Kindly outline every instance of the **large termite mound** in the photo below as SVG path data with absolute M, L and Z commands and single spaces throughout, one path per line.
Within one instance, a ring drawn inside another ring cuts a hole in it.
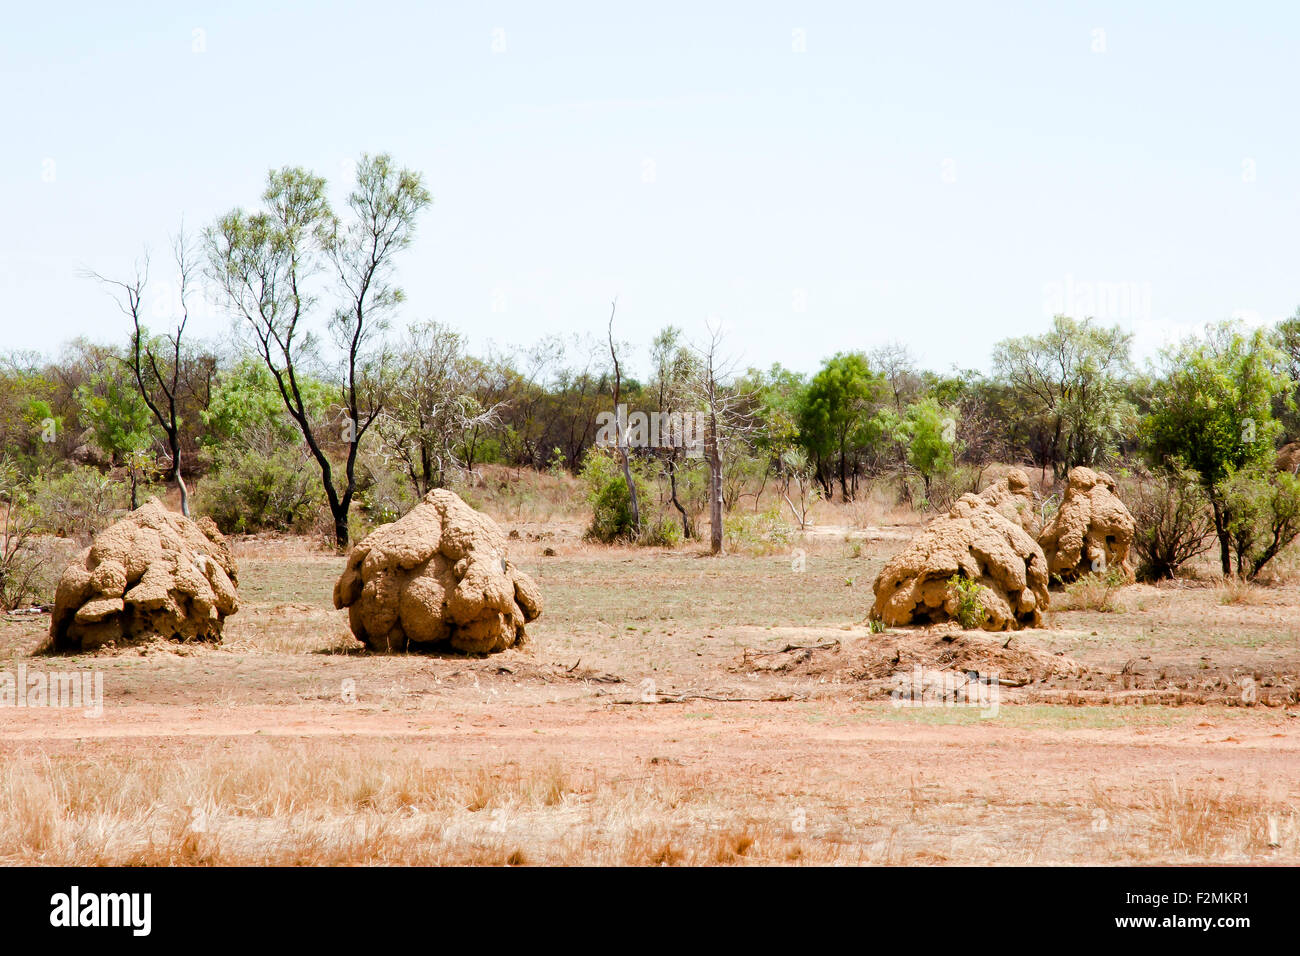
M 537 618 L 542 610 L 540 592 L 530 577 L 512 565 L 506 557 L 506 538 L 497 524 L 448 490 L 434 490 L 400 520 L 376 529 L 354 548 L 334 589 L 335 608 L 348 608 L 351 628 L 355 636 L 374 651 L 449 650 L 490 654 L 526 641 L 525 624 Z
M 1018 524 L 1031 536 L 1036 539 L 1041 530 L 1041 522 L 1036 501 L 1027 475 L 1022 469 L 1012 468 L 1002 477 L 992 483 L 979 493 L 979 497 L 985 501 L 1010 520 Z
M 100 533 L 63 572 L 57 587 L 50 631 L 52 646 L 57 651 L 92 650 L 103 645 L 160 638 L 174 640 L 220 640 L 225 617 L 237 611 L 237 568 L 226 542 L 209 517 L 194 520 L 168 510 L 156 499 L 152 499 Z
M 1059 509 L 1038 538 L 1048 562 L 1049 573 L 1067 583 L 1084 574 L 1116 570 L 1129 582 L 1135 581 L 1135 571 L 1129 555 L 1135 531 L 1135 520 L 1118 496 L 1116 482 L 1109 474 L 1084 467 L 1075 467 L 1068 474 L 1068 484 Z
M 1046 560 L 1036 541 L 1020 526 L 975 494 L 961 496 L 948 514 L 931 522 L 900 552 L 888 562 L 874 581 L 875 600 L 871 616 L 889 625 L 929 624 L 957 619 L 961 594 L 950 582 L 955 577 L 980 584 L 973 595 L 983 609 L 983 629 L 997 631 L 1040 626 L 1049 600 Z

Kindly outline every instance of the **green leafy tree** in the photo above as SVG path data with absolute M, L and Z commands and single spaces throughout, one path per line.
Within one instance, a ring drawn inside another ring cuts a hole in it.
M 404 298 L 394 276 L 396 256 L 411 243 L 418 215 L 432 200 L 417 172 L 395 167 L 389 155 L 362 156 L 344 220 L 335 215 L 326 196 L 326 180 L 298 167 L 270 171 L 261 211 L 249 213 L 237 208 L 219 219 L 205 234 L 210 271 L 233 311 L 245 320 L 254 348 L 272 376 L 284 406 L 301 433 L 318 468 L 323 489 L 333 520 L 336 545 L 345 549 L 349 540 L 348 516 L 357 488 L 356 466 L 360 443 L 383 409 L 381 385 L 387 356 L 381 340 L 389 317 Z M 313 421 L 302 379 L 312 367 L 328 370 L 339 411 L 335 434 L 342 449 L 341 470 L 329 454 L 333 436 Z M 320 293 L 317 278 L 330 275 L 335 299 L 325 323 L 330 354 L 312 321 Z
M 84 383 L 77 390 L 81 421 L 90 427 L 93 443 L 115 464 L 131 453 L 148 447 L 151 441 L 150 426 L 153 419 L 134 385 L 114 376 L 103 376 L 96 381 Z
M 1219 492 L 1229 516 L 1227 524 L 1238 577 L 1256 579 L 1270 561 L 1300 534 L 1300 477 L 1287 472 L 1278 472 L 1268 462 L 1254 464 L 1222 481 Z
M 1039 419 L 1046 429 L 1042 465 L 1051 467 L 1058 479 L 1076 465 L 1094 465 L 1112 455 L 1128 430 L 1134 412 L 1125 395 L 1125 383 L 1131 372 L 1130 348 L 1132 336 L 1117 327 L 1106 328 L 1095 325 L 1091 319 L 1078 320 L 1058 314 L 1045 334 L 1004 340 L 994 347 L 993 362 L 997 375 L 1015 390 L 1021 415 Z
M 139 488 L 141 481 L 151 473 L 153 461 L 149 449 L 152 443 L 151 427 L 154 420 L 133 382 L 128 382 L 115 375 L 105 374 L 90 382 L 82 383 L 77 392 L 81 421 L 89 426 L 94 444 L 115 464 L 126 467 L 130 486 L 130 506 L 133 511 L 139 504 Z
M 293 420 L 287 413 L 274 377 L 261 360 L 252 355 L 243 355 L 221 374 L 213 388 L 208 406 L 201 416 L 205 431 L 204 443 L 209 449 L 270 451 L 279 446 L 301 443 L 301 435 Z M 332 396 L 328 387 L 313 376 L 302 375 L 298 382 L 309 420 L 321 427 L 328 419 Z
M 954 414 L 944 409 L 935 398 L 925 398 L 908 406 L 903 417 L 901 430 L 906 442 L 908 463 L 922 476 L 927 501 L 930 497 L 932 479 L 937 475 L 946 474 L 953 469 L 956 437 L 956 419 Z
M 799 431 L 804 447 L 813 459 L 819 479 L 829 496 L 831 490 L 828 463 L 838 459 L 838 473 L 842 500 L 850 500 L 853 496 L 849 486 L 850 464 L 856 478 L 855 452 L 879 434 L 879 420 L 873 420 L 885 387 L 883 378 L 872 370 L 866 356 L 860 352 L 836 354 L 813 376 L 804 392 L 798 416 Z
M 1178 460 L 1197 473 L 1211 505 L 1224 575 L 1232 573 L 1234 513 L 1242 504 L 1241 496 L 1228 493 L 1227 479 L 1253 466 L 1272 461 L 1276 439 L 1283 426 L 1271 413 L 1276 397 L 1288 396 L 1294 384 L 1285 369 L 1285 360 L 1264 329 L 1247 332 L 1234 322 L 1210 326 L 1204 339 L 1193 338 L 1163 352 L 1163 375 L 1155 381 L 1148 416 L 1143 420 L 1140 433 L 1144 451 L 1154 467 Z

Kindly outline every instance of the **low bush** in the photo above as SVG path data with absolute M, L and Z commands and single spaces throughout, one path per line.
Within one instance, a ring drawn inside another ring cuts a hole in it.
M 310 532 L 316 524 L 324 505 L 319 473 L 314 462 L 299 451 L 280 449 L 267 453 L 251 450 L 227 451 L 227 456 L 215 462 L 213 471 L 199 483 L 195 493 L 195 512 L 211 517 L 223 533 L 249 533 L 263 531 Z

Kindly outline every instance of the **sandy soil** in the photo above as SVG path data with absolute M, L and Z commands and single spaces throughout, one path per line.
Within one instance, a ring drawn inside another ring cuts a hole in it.
M 1028 661 L 1071 664 L 999 684 L 996 708 L 936 697 L 903 707 L 896 672 L 971 670 L 971 647 L 937 630 L 869 634 L 863 620 L 872 578 L 890 543 L 809 542 L 807 573 L 792 574 L 787 554 L 710 559 L 687 553 L 592 548 L 565 536 L 530 538 L 525 528 L 517 546 L 546 592 L 548 607 L 528 647 L 485 659 L 362 655 L 327 596 L 342 559 L 300 548 L 263 545 L 241 557 L 242 607 L 221 647 L 146 646 L 67 658 L 40 655 L 45 615 L 12 615 L 0 625 L 1 666 L 51 670 L 95 669 L 104 675 L 104 712 L 93 718 L 72 710 L 0 708 L 0 750 L 6 766 L 67 783 L 105 766 L 141 776 L 211 761 L 213 753 L 285 764 L 350 753 L 365 759 L 354 774 L 379 774 L 410 760 L 432 773 L 559 774 L 554 803 L 513 795 L 440 804 L 422 839 L 438 853 L 413 858 L 419 839 L 331 858 L 287 856 L 298 824 L 247 808 L 247 796 L 213 797 L 210 813 L 227 828 L 219 848 L 179 862 L 905 862 L 1300 862 L 1300 738 L 1295 690 L 1300 684 L 1300 595 L 1295 588 L 1261 589 L 1249 605 L 1224 605 L 1213 588 L 1128 588 L 1122 613 L 1057 612 L 1047 630 L 1018 633 L 1008 647 Z M 88 821 L 70 812 L 54 822 L 50 840 L 4 858 L 55 862 L 86 858 L 56 832 L 83 833 Z M 365 806 L 322 810 L 335 826 L 374 810 Z M 1012 660 L 985 658 L 975 671 L 1011 670 Z M 276 832 L 275 848 L 248 829 L 251 820 Z M 92 861 L 135 860 L 125 848 Z

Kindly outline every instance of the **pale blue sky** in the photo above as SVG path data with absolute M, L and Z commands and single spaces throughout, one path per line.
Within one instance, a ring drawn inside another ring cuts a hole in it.
M 183 216 L 196 229 L 233 205 L 254 205 L 269 166 L 307 165 L 340 186 L 349 158 L 381 150 L 424 172 L 435 200 L 400 268 L 409 318 L 438 318 L 467 332 L 475 343 L 531 341 L 547 331 L 603 331 L 610 298 L 619 296 L 621 336 L 642 344 L 670 321 L 699 336 L 711 315 L 727 324 L 730 348 L 749 364 L 781 362 L 806 371 L 833 352 L 902 340 L 926 367 L 986 366 L 993 339 L 1042 329 L 1054 304 L 1107 316 L 1136 331 L 1141 352 L 1202 323 L 1235 315 L 1271 322 L 1300 304 L 1299 8 L 1283 3 L 697 3 L 136 3 L 9 6 L 0 45 L 0 96 L 5 142 L 0 158 L 0 286 L 5 290 L 5 346 L 48 350 L 75 334 L 119 338 L 126 332 L 112 304 L 78 270 L 124 273 L 147 243 L 162 285 L 167 236 Z M 197 323 L 203 335 L 224 335 L 229 321 L 212 314 Z M 1117 294 L 1096 306 L 1097 282 Z

